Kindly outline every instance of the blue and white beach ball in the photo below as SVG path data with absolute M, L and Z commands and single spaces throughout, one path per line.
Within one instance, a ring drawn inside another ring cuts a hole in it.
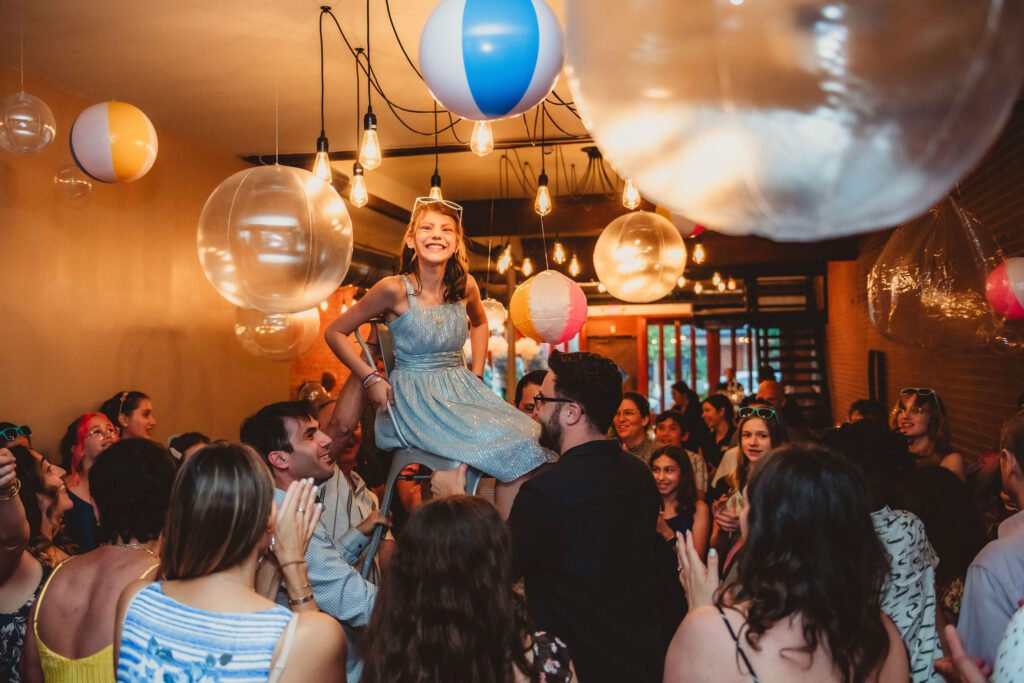
M 451 112 L 471 120 L 489 120 L 514 116 L 533 108 L 551 91 L 563 66 L 564 46 L 562 31 L 555 15 L 543 0 L 443 0 L 429 17 L 421 36 L 419 53 L 421 69 L 428 87 L 436 100 Z

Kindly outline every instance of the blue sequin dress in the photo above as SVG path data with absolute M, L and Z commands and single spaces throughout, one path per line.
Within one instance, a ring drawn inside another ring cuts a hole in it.
M 410 280 L 403 276 L 408 296 L 409 309 L 388 324 L 392 337 L 396 362 L 390 377 L 395 402 L 390 409 L 403 435 L 410 445 L 427 452 L 465 463 L 503 482 L 509 482 L 554 459 L 554 454 L 538 444 L 540 425 L 494 394 L 465 365 L 463 347 L 468 337 L 468 319 L 464 302 L 450 303 L 429 307 L 420 307 Z M 375 439 L 379 448 L 389 451 L 403 447 L 388 416 L 379 410 L 375 422 Z

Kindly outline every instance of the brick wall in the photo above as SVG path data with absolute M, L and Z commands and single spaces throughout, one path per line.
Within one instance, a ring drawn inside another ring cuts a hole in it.
M 349 375 L 349 371 L 335 356 L 323 339 L 323 334 L 327 326 L 340 315 L 342 306 L 351 306 L 358 289 L 352 286 L 344 286 L 335 291 L 327 301 L 327 310 L 320 312 L 321 323 L 318 337 L 309 351 L 291 365 L 289 380 L 290 394 L 293 398 L 298 388 L 306 381 L 319 381 L 323 372 L 330 372 L 337 378 L 339 389 Z
M 948 407 L 954 446 L 967 456 L 975 456 L 996 448 L 1002 421 L 1014 412 L 1018 395 L 1024 392 L 1024 356 L 1003 356 L 983 348 L 960 352 L 928 352 L 894 344 L 883 339 L 869 321 L 866 294 L 866 278 L 892 232 L 863 236 L 857 262 L 830 262 L 828 273 L 829 292 L 828 365 L 834 418 L 843 419 L 852 400 L 868 397 L 868 350 L 883 351 L 887 366 L 888 407 L 894 405 L 901 386 L 931 387 L 939 392 Z M 1006 256 L 1024 256 L 1024 105 L 1020 102 L 998 141 L 975 170 L 959 184 L 964 206 L 988 227 Z

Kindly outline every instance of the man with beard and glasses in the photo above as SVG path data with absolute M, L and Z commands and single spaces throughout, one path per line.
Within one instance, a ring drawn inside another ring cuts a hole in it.
M 560 459 L 524 483 L 513 505 L 509 521 L 513 547 L 513 576 L 524 578 L 529 614 L 536 626 L 563 640 L 570 648 L 580 680 L 586 683 L 605 681 L 660 681 L 665 651 L 659 633 L 656 579 L 656 526 L 659 510 L 659 496 L 652 476 L 644 463 L 624 450 L 617 440 L 605 438 L 622 398 L 622 376 L 612 360 L 590 353 L 565 353 L 554 356 L 535 400 L 537 417 L 542 427 L 541 444 L 561 454 Z

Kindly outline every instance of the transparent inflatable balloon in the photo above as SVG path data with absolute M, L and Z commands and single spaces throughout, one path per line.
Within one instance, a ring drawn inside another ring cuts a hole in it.
M 989 346 L 996 354 L 1007 356 L 1016 356 L 1024 354 L 1024 322 L 1007 320 L 1004 324 L 998 327 L 991 336 Z
M 332 186 L 307 170 L 275 165 L 252 168 L 238 172 L 221 183 L 208 199 L 200 217 L 197 240 L 200 261 L 207 278 L 220 294 L 237 306 L 275 313 L 293 313 L 312 308 L 330 296 L 342 282 L 350 266 L 353 244 L 352 223 L 344 202 Z
M 32 155 L 40 152 L 52 142 L 56 135 L 56 125 L 54 117 L 48 105 L 40 99 L 23 91 L 6 96 L 0 103 L 0 148 L 13 153 L 23 155 Z
M 638 303 L 652 302 L 662 298 L 672 291 L 683 272 L 686 262 L 686 248 L 682 237 L 677 229 L 670 221 L 655 213 L 635 210 L 612 221 L 601 233 L 594 248 L 594 267 L 599 279 L 613 296 L 623 301 Z
M 313 344 L 318 337 L 320 317 L 316 308 L 293 314 L 267 313 L 261 311 L 242 308 L 237 308 L 236 313 L 235 334 L 244 349 L 255 356 L 275 361 L 293 361 L 302 356 Z
M 502 303 L 492 298 L 487 298 L 481 301 L 487 318 L 489 331 L 493 332 L 503 328 L 508 316 L 508 312 Z
M 54 177 L 54 184 L 59 195 L 63 198 L 71 200 L 79 200 L 85 198 L 92 191 L 92 181 L 80 169 L 77 165 L 72 163 L 64 166 L 58 170 Z
M 987 274 L 1002 258 L 988 230 L 953 198 L 947 198 L 924 216 L 900 227 L 893 233 L 868 276 L 867 287 L 870 320 L 883 336 L 897 343 L 924 348 L 963 348 L 985 344 L 1002 321 L 987 303 L 985 289 Z
M 567 0 L 568 80 L 581 116 L 605 157 L 623 175 L 633 178 L 645 197 L 725 234 L 760 234 L 776 240 L 806 241 L 870 231 L 907 221 L 937 202 L 974 165 L 1005 124 L 1024 75 L 1024 2 L 905 0 L 697 0 L 654 2 L 647 0 Z

